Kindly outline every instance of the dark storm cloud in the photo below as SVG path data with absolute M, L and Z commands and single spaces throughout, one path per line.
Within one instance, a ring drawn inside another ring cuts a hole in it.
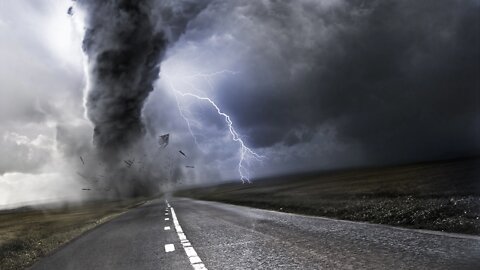
M 470 155 L 479 153 L 479 121 L 480 65 L 479 22 L 480 6 L 478 1 L 338 1 L 330 6 L 321 6 L 320 2 L 310 1 L 265 1 L 260 4 L 253 4 L 243 9 L 242 14 L 258 27 L 241 37 L 249 43 L 248 52 L 241 61 L 240 77 L 223 83 L 217 97 L 253 147 L 261 148 L 281 144 L 292 146 L 311 140 L 320 127 L 328 126 L 335 130 L 336 138 L 340 143 L 359 146 L 367 158 L 364 163 L 383 163 Z

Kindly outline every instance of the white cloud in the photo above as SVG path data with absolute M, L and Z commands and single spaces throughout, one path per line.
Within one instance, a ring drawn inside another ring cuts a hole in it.
M 0 205 L 47 199 L 53 199 L 81 193 L 76 189 L 69 165 L 63 160 L 67 158 L 62 150 L 69 141 L 62 141 L 62 149 L 57 147 L 57 127 L 63 127 L 63 134 L 69 133 L 64 130 L 81 125 L 84 130 L 90 128 L 85 122 L 82 102 L 84 85 L 83 58 L 81 51 L 81 34 L 72 19 L 67 13 L 69 1 L 33 1 L 22 0 L 18 1 L 2 1 L 0 11 L 0 93 L 0 146 L 2 150 L 0 156 Z M 77 136 L 74 143 L 77 145 L 88 144 L 90 139 L 85 136 Z
M 81 185 L 71 178 L 67 177 L 63 174 L 59 173 L 41 173 L 37 174 L 19 173 L 8 173 L 0 176 L 0 208 L 11 207 L 17 207 L 22 205 L 31 204 L 46 203 L 62 201 L 77 201 L 82 200 Z

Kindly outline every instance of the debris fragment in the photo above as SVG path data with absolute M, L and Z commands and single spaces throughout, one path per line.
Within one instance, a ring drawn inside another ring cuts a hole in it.
M 90 191 L 92 189 L 88 188 L 82 188 L 82 190 L 86 191 Z
M 188 166 L 184 166 L 187 168 L 196 168 L 194 166 L 186 165 Z
M 85 163 L 81 155 L 80 158 L 80 159 L 83 165 L 85 165 Z
M 130 160 L 124 160 L 124 162 L 127 166 L 129 168 L 133 165 L 134 161 Z
M 71 16 L 75 13 L 73 13 L 73 8 L 74 7 L 70 6 L 67 11 L 67 14 Z
M 167 133 L 168 134 L 160 135 L 159 138 L 158 142 L 160 146 L 161 147 L 165 148 L 169 143 L 169 134 Z
M 181 150 L 179 150 L 179 153 L 186 157 L 186 154 Z

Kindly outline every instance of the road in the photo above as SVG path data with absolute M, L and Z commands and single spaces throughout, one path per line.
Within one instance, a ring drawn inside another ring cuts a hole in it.
M 117 269 L 283 269 L 480 269 L 480 237 L 446 234 L 441 234 L 376 225 L 283 213 L 211 202 L 172 198 L 168 200 L 169 205 L 162 199 L 151 201 L 118 217 L 88 232 L 34 265 L 31 269 Z

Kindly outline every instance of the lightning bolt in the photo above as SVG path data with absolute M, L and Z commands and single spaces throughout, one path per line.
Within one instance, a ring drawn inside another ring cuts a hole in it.
M 212 78 L 225 74 L 229 74 L 234 75 L 238 73 L 228 70 L 224 70 L 212 73 L 199 73 L 191 75 L 178 77 L 169 76 L 168 74 L 164 74 L 168 86 L 173 91 L 178 108 L 181 116 L 185 121 L 189 131 L 198 147 L 198 141 L 191 127 L 191 120 L 185 114 L 186 110 L 181 106 L 181 102 L 179 101 L 179 97 L 185 98 L 186 97 L 190 97 L 208 104 L 216 111 L 219 116 L 223 117 L 228 127 L 229 132 L 233 141 L 239 144 L 239 152 L 240 156 L 237 168 L 240 178 L 243 183 L 250 183 L 250 179 L 248 169 L 245 164 L 250 157 L 260 161 L 265 157 L 258 154 L 246 145 L 239 134 L 236 130 L 230 116 L 223 111 L 212 99 L 206 96 L 206 94 L 199 95 L 194 93 L 195 92 L 205 93 L 195 85 L 191 80 L 199 79 L 204 80 L 208 85 L 211 91 L 213 88 Z M 179 80 L 180 80 L 189 86 L 188 89 L 179 90 L 173 82 Z

